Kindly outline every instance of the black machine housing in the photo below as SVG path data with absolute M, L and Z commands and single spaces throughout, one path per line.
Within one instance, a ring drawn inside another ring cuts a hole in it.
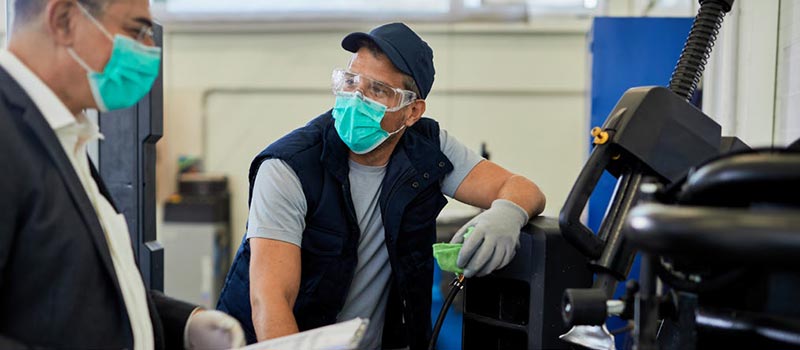
M 699 168 L 675 186 L 656 191 L 649 201 L 633 208 L 624 232 L 626 237 L 642 254 L 641 291 L 636 297 L 636 308 L 634 345 L 640 349 L 662 349 L 745 348 L 774 349 L 800 348 L 800 305 L 796 302 L 800 291 L 800 265 L 796 262 L 800 252 L 800 151 L 770 149 L 738 153 L 712 160 Z M 653 284 L 657 276 L 663 282 L 669 293 L 657 290 Z M 666 302 L 673 305 L 673 311 L 658 306 Z
M 551 219 L 542 219 L 542 227 L 528 226 L 521 237 L 522 245 L 510 265 L 486 277 L 467 280 L 465 291 L 465 308 L 463 332 L 464 349 L 516 349 L 571 348 L 569 344 L 558 339 L 558 335 L 577 325 L 600 325 L 607 317 L 606 301 L 612 297 L 618 283 L 628 276 L 636 251 L 622 233 L 630 210 L 643 198 L 639 188 L 646 182 L 665 186 L 676 183 L 686 176 L 693 167 L 729 151 L 747 149 L 747 145 L 734 137 L 721 137 L 721 126 L 690 103 L 712 48 L 725 13 L 731 10 L 733 0 L 700 0 L 701 7 L 668 87 L 640 87 L 627 90 L 602 126 L 593 130 L 595 147 L 571 190 L 559 216 L 557 229 Z M 581 222 L 581 215 L 601 176 L 606 170 L 618 179 L 613 198 L 598 232 L 594 232 Z
M 560 302 L 564 289 L 591 286 L 591 274 L 586 268 L 586 258 L 567 242 L 560 233 L 557 222 L 554 218 L 537 217 L 522 229 L 519 246 L 516 256 L 509 265 L 486 277 L 467 279 L 464 294 L 463 349 L 566 349 L 570 346 L 557 337 L 568 330 L 561 321 Z
M 569 194 L 560 216 L 560 227 L 565 238 L 586 256 L 597 260 L 594 270 L 608 272 L 621 279 L 627 275 L 630 263 L 626 261 L 617 264 L 616 254 L 622 248 L 621 241 L 616 240 L 625 213 L 635 199 L 637 187 L 645 175 L 655 177 L 666 183 L 674 182 L 686 174 L 691 167 L 719 154 L 722 140 L 720 126 L 699 110 L 664 87 L 639 87 L 628 90 L 622 97 L 602 127 L 603 132 L 607 134 L 605 142 L 597 141 L 596 146 Z M 609 211 L 597 235 L 579 221 L 590 196 L 602 174 L 607 170 L 621 181 Z M 606 249 L 606 241 L 618 250 L 613 251 Z
M 618 283 L 628 276 L 636 251 L 622 234 L 629 212 L 642 198 L 640 188 L 645 182 L 666 186 L 676 183 L 686 176 L 691 169 L 710 159 L 734 150 L 748 149 L 746 145 L 735 137 L 722 137 L 720 126 L 690 103 L 712 48 L 725 13 L 731 10 L 733 0 L 701 0 L 699 10 L 668 88 L 658 87 L 645 87 L 629 89 L 622 97 L 601 128 L 593 129 L 595 148 L 570 193 L 559 217 L 562 234 L 591 261 L 589 266 L 596 275 L 591 291 L 565 290 L 563 304 L 564 323 L 571 325 L 601 325 L 607 316 L 605 301 L 613 296 Z M 597 234 L 581 223 L 580 218 L 590 196 L 604 170 L 618 178 L 617 187 Z

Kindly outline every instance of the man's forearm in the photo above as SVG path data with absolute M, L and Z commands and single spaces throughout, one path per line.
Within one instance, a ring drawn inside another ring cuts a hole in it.
M 261 341 L 299 332 L 293 313 L 293 308 L 298 292 L 300 281 L 300 269 L 301 261 L 299 245 L 268 239 L 250 239 L 252 252 L 250 267 L 250 287 L 252 318 L 257 340 Z
M 287 301 L 283 300 L 283 298 L 277 297 L 275 301 L 262 303 L 254 301 L 252 309 L 252 313 L 253 323 L 258 341 L 262 341 L 292 334 L 300 332 L 294 317 L 292 308 Z
M 497 199 L 506 199 L 518 205 L 526 211 L 530 218 L 541 214 L 545 208 L 546 200 L 544 195 L 535 183 L 520 175 L 511 175 L 503 184 L 498 193 Z

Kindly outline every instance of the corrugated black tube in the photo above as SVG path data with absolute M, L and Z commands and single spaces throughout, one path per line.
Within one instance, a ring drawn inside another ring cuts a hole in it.
M 678 62 L 673 72 L 669 85 L 671 90 L 688 101 L 692 96 L 699 83 L 717 37 L 725 14 L 730 10 L 732 1 L 715 0 L 702 1 L 698 14 L 695 18 L 693 25 Z

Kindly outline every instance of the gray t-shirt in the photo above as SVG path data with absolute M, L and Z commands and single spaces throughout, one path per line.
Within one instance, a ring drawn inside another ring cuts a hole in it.
M 358 317 L 369 318 L 370 324 L 361 345 L 361 349 L 380 349 L 385 310 L 388 297 L 391 269 L 385 243 L 384 229 L 379 204 L 382 183 L 386 170 L 385 166 L 373 167 L 359 164 L 351 160 L 349 175 L 351 194 L 361 234 L 358 249 L 358 261 L 354 277 L 343 308 L 337 317 L 338 322 Z M 271 159 L 263 162 L 256 176 L 248 221 L 247 238 L 266 238 L 282 241 L 301 246 L 307 207 L 301 184 L 295 172 L 283 160 Z M 442 129 L 440 135 L 441 150 L 454 165 L 454 170 L 445 176 L 442 182 L 442 193 L 450 197 L 454 196 L 456 190 L 467 175 L 482 158 Z

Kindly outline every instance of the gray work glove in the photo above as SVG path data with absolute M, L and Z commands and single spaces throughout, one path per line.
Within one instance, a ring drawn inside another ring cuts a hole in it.
M 520 230 L 529 220 L 527 212 L 515 203 L 504 199 L 497 199 L 492 204 L 490 208 L 473 218 L 456 232 L 450 243 L 463 243 L 457 262 L 458 267 L 463 268 L 465 277 L 484 276 L 507 265 L 513 258 L 519 243 Z M 474 227 L 474 231 L 464 240 L 463 236 L 469 227 Z
M 237 320 L 223 312 L 215 310 L 201 310 L 193 313 L 189 318 L 185 327 L 184 342 L 186 348 L 191 350 L 198 349 L 206 350 L 227 349 L 243 347 L 246 344 L 242 328 Z

